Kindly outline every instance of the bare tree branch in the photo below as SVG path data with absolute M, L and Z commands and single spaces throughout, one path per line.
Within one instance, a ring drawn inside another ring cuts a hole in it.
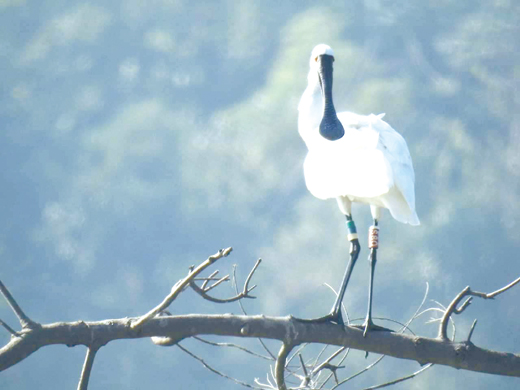
M 177 347 L 187 354 L 193 358 L 197 360 L 206 368 L 212 372 L 222 377 L 232 381 L 237 384 L 241 385 L 248 388 L 255 389 L 261 389 L 253 386 L 245 382 L 239 380 L 235 378 L 229 376 L 219 371 L 212 367 L 201 358 L 188 350 L 178 343 L 177 342 Z
M 277 386 L 279 390 L 287 390 L 285 382 L 285 366 L 287 357 L 294 346 L 284 341 L 281 347 L 276 361 L 275 370 L 275 378 Z
M 234 297 L 223 299 L 213 297 L 207 294 L 210 290 L 217 286 L 221 283 L 229 279 L 228 275 L 220 279 L 211 286 L 206 288 L 207 284 L 205 281 L 200 288 L 194 281 L 190 281 L 190 286 L 200 295 L 205 299 L 217 303 L 229 303 L 234 302 L 245 298 L 253 299 L 257 298 L 248 294 L 257 286 L 255 285 L 249 288 L 249 283 L 253 275 L 260 264 L 262 259 L 258 259 L 249 274 L 245 282 L 244 287 L 242 292 L 236 294 Z M 216 274 L 215 272 L 210 276 L 214 276 Z
M 231 343 L 217 343 L 206 340 L 196 336 L 193 337 L 193 338 L 203 343 L 214 346 L 235 348 L 262 359 L 270 361 L 274 361 L 276 359 L 266 356 L 262 355 L 243 347 L 242 346 Z
M 492 299 L 496 296 L 506 291 L 514 286 L 520 282 L 520 278 L 517 279 L 505 286 L 491 293 L 483 293 L 474 291 L 473 292 L 469 286 L 465 288 L 455 297 L 446 310 L 442 318 L 441 322 L 439 326 L 439 333 L 438 338 L 442 340 L 447 340 L 447 327 L 448 321 L 453 313 L 458 314 L 463 312 L 471 303 L 471 296 L 476 296 L 485 299 Z M 467 296 L 470 296 L 460 307 L 458 307 L 459 303 Z
M 214 283 L 210 286 L 203 289 L 206 292 L 208 292 L 213 289 L 217 287 L 222 283 L 226 281 L 229 281 L 229 275 L 227 275 L 219 279 Z M 191 282 L 194 284 L 194 281 Z
M 341 381 L 331 388 L 331 390 L 333 390 L 337 388 L 343 384 L 351 380 L 369 370 L 380 362 L 385 356 L 383 355 L 376 359 L 375 361 L 356 373 Z
M 326 377 L 318 388 L 318 390 L 321 390 L 328 382 L 332 376 L 334 376 L 336 384 L 338 384 L 339 383 L 336 370 L 331 370 L 331 373 Z M 340 359 L 338 363 L 335 367 L 341 367 L 338 365 L 341 365 L 350 353 L 350 348 L 346 348 L 346 350 L 342 357 Z M 329 362 L 333 359 L 327 359 Z M 345 350 L 345 347 L 343 347 L 342 350 Z
M 258 259 L 257 261 L 250 272 L 247 278 L 246 279 L 244 286 L 243 293 L 247 293 L 248 289 L 249 290 L 249 291 L 256 287 L 256 285 L 249 289 L 248 288 L 250 280 L 258 267 L 262 261 L 262 259 Z
M 363 389 L 365 390 L 373 390 L 382 388 L 396 384 L 413 378 L 433 366 L 433 364 L 429 364 L 415 372 L 407 376 L 388 382 L 378 385 L 373 386 L 368 388 Z
M 19 337 L 18 333 L 12 329 L 9 325 L 2 320 L 0 320 L 0 325 L 4 327 L 12 336 Z
M 88 347 L 85 359 L 77 389 L 80 390 L 87 390 L 90 376 L 95 356 L 99 348 L 99 347 L 90 346 Z
M 315 375 L 324 369 L 329 369 L 334 375 L 335 377 L 335 370 L 339 368 L 343 368 L 341 367 L 333 365 L 329 363 L 342 352 L 347 348 L 345 347 L 341 347 L 330 356 L 323 362 L 319 365 L 314 368 L 312 372 L 313 375 Z
M 476 318 L 473 322 L 468 335 L 467 340 L 468 343 L 471 342 L 471 337 L 475 328 L 475 327 L 477 323 L 477 319 Z
M 196 281 L 202 281 L 207 283 L 210 281 L 216 281 L 222 278 L 218 278 L 214 277 L 219 272 L 217 269 L 216 271 L 207 277 L 194 278 L 193 280 Z M 229 276 L 228 274 L 227 276 Z
M 0 320 L 0 324 L 14 337 L 0 350 L 0 371 L 5 370 L 44 346 L 59 344 L 70 346 L 85 345 L 88 349 L 78 389 L 86 389 L 95 355 L 99 348 L 113 340 L 151 337 L 157 344 L 172 345 L 183 339 L 200 335 L 210 335 L 258 338 L 266 350 L 276 362 L 272 375 L 279 390 L 286 390 L 292 376 L 300 379 L 299 389 L 306 387 L 322 388 L 332 375 L 336 378 L 335 388 L 368 370 L 380 361 L 381 357 L 361 371 L 338 383 L 336 372 L 351 348 L 404 359 L 415 360 L 421 364 L 439 364 L 464 369 L 494 374 L 520 377 L 520 355 L 486 350 L 476 346 L 470 341 L 476 322 L 472 325 L 466 341 L 460 342 L 449 341 L 446 337 L 446 328 L 452 314 L 462 312 L 471 302 L 471 296 L 492 299 L 520 282 L 520 278 L 500 289 L 488 294 L 473 291 L 467 286 L 443 311 L 440 327 L 440 336 L 434 339 L 401 334 L 413 320 L 427 311 L 421 311 L 425 298 L 410 320 L 403 327 L 399 333 L 385 332 L 372 332 L 365 338 L 361 330 L 325 322 L 321 323 L 306 322 L 290 317 L 279 317 L 224 315 L 203 315 L 197 314 L 173 316 L 165 310 L 180 293 L 194 281 L 197 275 L 220 258 L 227 256 L 233 249 L 227 248 L 210 257 L 196 268 L 192 267 L 188 275 L 177 282 L 163 302 L 144 316 L 92 322 L 57 323 L 41 325 L 30 320 L 21 309 L 4 285 L 0 281 L 0 290 L 22 324 L 22 330 L 17 332 Z M 300 352 L 311 342 L 342 347 L 322 363 L 306 364 Z M 203 279 L 201 290 L 205 293 L 227 280 L 229 276 L 215 279 L 218 271 Z M 235 267 L 233 273 L 233 282 L 237 296 L 245 297 L 254 287 L 249 288 L 249 283 L 261 260 L 258 260 L 246 279 L 242 293 L 238 292 Z M 228 376 L 211 367 L 203 360 L 179 345 L 181 350 L 198 360 L 208 369 L 249 388 L 255 387 Z M 283 343 L 276 359 L 262 341 L 262 338 L 279 340 Z M 211 343 L 199 338 L 198 340 L 217 346 L 235 347 L 257 356 L 254 352 L 230 343 Z M 297 354 L 300 359 L 302 377 L 289 363 Z M 423 369 L 412 374 L 374 388 L 383 387 L 409 379 L 424 371 Z M 320 373 L 325 369 L 331 370 L 331 375 L 318 387 Z M 339 355 L 346 347 L 347 351 L 338 365 L 331 364 L 332 359 Z M 268 385 L 260 385 L 266 388 L 275 388 L 268 379 Z M 290 352 L 296 348 L 296 352 L 289 358 Z M 240 298 L 238 303 L 245 314 Z M 209 281 L 216 281 L 209 287 Z
M 444 316 L 446 309 L 443 305 L 436 301 L 434 301 L 434 302 L 441 307 L 437 308 L 429 308 L 421 312 L 418 316 L 422 316 L 421 315 L 432 311 L 437 313 L 441 313 L 441 317 L 437 318 L 435 317 L 431 317 L 429 321 L 425 322 L 428 324 L 429 323 L 439 322 L 440 323 L 442 319 L 442 316 Z M 452 326 L 453 330 L 451 341 L 455 340 L 456 332 L 456 327 L 455 322 L 451 316 L 449 320 Z
M 323 347 L 315 358 L 314 362 L 312 366 L 312 367 L 313 372 L 316 368 L 321 357 L 325 352 L 329 346 L 327 345 L 323 346 Z M 341 347 L 340 349 L 342 349 Z
M 276 358 L 273 353 L 272 353 L 264 342 L 261 338 L 258 338 L 258 340 L 261 345 L 264 349 L 269 355 L 272 359 L 273 361 L 277 359 Z M 236 273 L 236 265 L 234 265 L 233 268 L 233 286 L 235 290 L 235 292 L 238 296 L 238 289 Z M 246 312 L 241 300 L 237 300 L 242 313 L 247 316 L 247 312 Z
M 476 292 L 473 292 L 473 294 L 479 297 L 486 299 L 491 299 L 500 294 L 506 291 L 511 288 L 515 285 L 520 282 L 520 277 L 515 280 L 509 284 L 493 292 L 488 294 Z
M 429 290 L 429 285 L 430 284 L 426 283 L 426 289 L 421 302 L 414 313 L 410 318 L 405 324 L 401 324 L 402 328 L 397 332 L 402 333 L 407 330 L 415 336 L 415 334 L 409 327 L 411 323 L 423 314 L 429 310 L 421 311 L 425 303 L 428 296 Z M 380 362 L 385 356 L 381 356 L 381 357 L 361 371 L 347 378 L 340 383 L 337 378 L 336 369 L 330 374 L 320 387 L 320 389 L 323 387 L 333 374 L 335 378 L 336 382 L 336 387 L 346 382 L 351 380 L 370 369 Z M 400 378 L 394 381 L 396 383 L 400 382 L 404 378 Z M 341 360 L 339 364 L 341 364 L 346 356 L 346 354 Z M 405 378 L 409 379 L 415 376 L 415 375 L 406 377 Z M 419 370 L 417 374 L 423 371 Z M 347 350 L 348 355 L 349 350 Z
M 135 329 L 143 325 L 147 321 L 156 316 L 160 312 L 168 307 L 191 281 L 201 272 L 219 259 L 227 256 L 231 253 L 232 249 L 231 247 L 223 250 L 219 250 L 219 252 L 211 256 L 188 274 L 184 279 L 177 283 L 176 283 L 171 292 L 159 305 L 141 317 L 136 321 L 132 323 L 131 327 Z
M 414 313 L 406 323 L 404 324 L 397 322 L 398 321 L 388 320 L 393 322 L 398 323 L 402 326 L 398 333 L 402 333 L 407 330 L 415 336 L 415 334 L 409 327 L 412 322 L 420 316 L 426 311 L 420 312 L 425 303 L 428 295 L 429 289 L 429 285 L 430 284 L 426 283 L 426 289 L 421 302 Z M 360 371 L 339 382 L 337 378 L 336 369 L 332 373 L 320 387 L 321 389 L 334 373 L 336 384 L 336 386 L 332 388 L 334 389 L 344 383 L 351 380 L 372 368 L 380 362 L 385 356 L 380 356 L 377 360 L 366 367 Z M 342 359 L 339 364 L 344 360 Z
M 298 374 L 299 368 L 298 366 L 291 366 L 291 362 L 295 357 L 300 355 L 303 350 L 310 344 L 308 343 L 303 343 L 289 356 L 288 357 L 285 364 L 285 370 L 288 374 L 286 378 L 293 377 L 297 378 L 300 382 L 305 380 L 304 376 Z M 289 379 L 285 380 L 288 384 L 289 380 Z
M 306 368 L 306 366 L 303 360 L 301 353 L 298 354 L 300 361 L 300 362 L 304 375 L 302 379 L 302 383 L 301 383 L 300 387 L 306 387 L 309 383 L 311 379 L 311 377 L 308 372 Z
M 307 343 L 303 343 L 305 344 L 300 345 L 297 349 L 287 360 L 285 365 L 286 369 L 290 364 L 293 359 L 297 356 L 310 344 Z
M 487 350 L 465 342 L 451 342 L 435 338 L 430 338 L 387 332 L 374 332 L 364 339 L 362 330 L 328 323 L 305 323 L 290 317 L 247 316 L 226 314 L 222 315 L 211 315 L 192 314 L 188 315 L 167 316 L 150 319 L 138 331 L 129 325 L 139 318 L 125 318 L 91 322 L 76 322 L 45 324 L 36 329 L 22 332 L 23 337 L 13 338 L 0 350 L 0 372 L 19 362 L 40 348 L 48 345 L 59 344 L 72 346 L 77 345 L 92 345 L 92 332 L 96 333 L 96 340 L 101 346 L 113 340 L 156 337 L 168 337 L 178 340 L 198 335 L 210 334 L 224 336 L 266 338 L 286 341 L 289 334 L 293 346 L 305 343 L 318 343 L 349 347 L 355 349 L 411 360 L 416 360 L 421 364 L 432 363 L 450 366 L 456 368 L 495 374 L 520 377 L 520 355 Z
M 9 291 L 5 285 L 0 281 L 0 291 L 8 303 L 11 308 L 18 318 L 22 329 L 30 329 L 38 326 L 38 324 L 30 319 L 23 311 Z
M 219 270 L 215 270 L 214 272 L 210 274 L 208 278 L 205 278 L 205 279 L 202 285 L 202 289 L 205 290 L 206 290 L 207 284 L 208 284 L 210 280 L 214 279 L 214 278 L 219 272 Z M 229 280 L 229 275 L 224 276 L 226 277 L 221 278 L 217 278 L 217 280 Z M 196 278 L 192 280 L 194 281 L 198 279 L 199 278 Z

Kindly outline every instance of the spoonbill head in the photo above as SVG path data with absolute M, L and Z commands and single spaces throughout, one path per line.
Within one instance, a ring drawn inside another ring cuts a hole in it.
M 310 60 L 309 85 L 313 85 L 315 93 L 317 90 L 317 84 L 319 83 L 322 99 L 322 112 L 318 127 L 320 135 L 325 139 L 332 141 L 342 138 L 345 133 L 344 129 L 336 114 L 332 97 L 333 71 L 334 53 L 331 47 L 324 44 L 320 44 L 313 49 Z

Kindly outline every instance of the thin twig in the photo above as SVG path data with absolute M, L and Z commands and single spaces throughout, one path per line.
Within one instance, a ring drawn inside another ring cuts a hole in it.
M 290 343 L 283 342 L 278 355 L 275 366 L 275 379 L 279 390 L 287 390 L 285 382 L 284 374 L 285 370 L 286 359 L 293 347 Z
M 514 281 L 507 285 L 491 293 L 482 295 L 486 295 L 486 297 L 479 295 L 483 293 L 474 292 L 474 294 L 480 297 L 489 299 L 493 298 L 498 295 L 506 291 L 511 288 L 515 285 L 520 282 L 520 277 Z
M 413 378 L 428 369 L 434 365 L 430 363 L 417 371 L 407 376 L 382 384 L 366 388 L 363 390 L 373 390 L 378 389 L 396 384 Z
M 231 343 L 217 343 L 206 340 L 201 338 L 197 336 L 193 336 L 192 338 L 209 345 L 221 347 L 226 347 L 235 348 L 252 355 L 261 358 L 265 360 L 271 361 L 275 360 L 273 358 L 259 354 L 239 345 L 238 345 Z
M 341 381 L 331 388 L 331 390 L 335 389 L 341 385 L 353 379 L 358 376 L 367 371 L 373 367 L 381 361 L 386 355 L 382 355 L 372 363 L 363 369 L 347 378 Z
M 0 318 L 0 325 L 4 327 L 10 334 L 16 337 L 19 337 L 19 334 L 15 331 L 7 324 L 2 320 Z
M 221 250 L 216 254 L 211 256 L 197 267 L 191 271 L 189 273 L 185 278 L 175 284 L 170 293 L 160 304 L 131 324 L 131 328 L 135 329 L 144 324 L 145 322 L 154 317 L 160 312 L 166 309 L 176 298 L 191 281 L 194 278 L 201 272 L 219 259 L 227 256 L 231 253 L 232 249 L 230 246 L 229 248 Z
M 344 350 L 346 349 L 346 347 L 342 347 L 335 352 L 328 358 L 318 366 L 313 369 L 312 374 L 314 375 L 318 373 L 320 371 L 325 368 L 330 368 L 325 366 L 330 365 L 330 361 L 334 359 L 337 356 Z
M 276 360 L 276 358 L 272 352 L 269 349 L 261 338 L 258 338 L 258 340 L 263 347 L 266 352 L 271 355 L 272 360 Z
M 206 291 L 204 292 L 208 292 L 211 290 L 215 288 L 222 283 L 226 281 L 229 281 L 229 275 L 227 275 L 219 279 L 213 284 L 210 286 L 202 290 Z
M 309 383 L 311 378 L 309 375 L 302 357 L 301 353 L 298 354 L 300 362 L 304 375 L 301 382 L 300 387 L 306 387 Z
M 254 382 L 260 386 L 261 386 L 261 389 L 265 389 L 276 390 L 278 389 L 273 385 L 269 379 L 269 374 L 266 374 L 266 378 L 267 384 L 264 384 L 260 382 L 259 378 L 255 378 L 254 381 Z
M 214 272 L 210 274 L 208 278 L 205 279 L 203 283 L 201 288 L 204 289 L 206 289 L 207 284 L 208 284 L 210 279 L 214 278 L 219 272 L 219 270 L 215 270 Z M 199 278 L 195 278 L 194 280 L 198 279 Z
M 229 279 L 229 275 L 227 275 L 221 278 L 215 278 L 215 277 L 219 272 L 219 270 L 216 270 L 206 278 L 194 278 L 190 284 L 190 285 L 195 284 L 194 282 L 196 281 L 203 280 L 203 285 L 199 288 L 205 292 L 207 292 L 221 284 L 222 282 L 230 280 Z M 217 281 L 212 286 L 208 287 L 207 286 L 209 282 L 210 281 Z
M 285 364 L 286 367 L 288 367 L 292 360 L 306 348 L 309 344 L 310 343 L 304 343 L 288 358 Z
M 469 343 L 471 342 L 471 338 L 474 330 L 477 323 L 477 319 L 476 318 L 473 322 L 471 327 L 467 338 L 467 342 Z
M 207 281 L 207 282 L 211 281 L 215 281 L 220 279 L 221 278 L 212 277 L 211 275 L 207 277 L 201 277 L 195 278 L 192 280 L 197 281 Z M 216 272 L 218 273 L 219 271 L 217 270 Z
M 318 390 L 320 390 L 325 386 L 332 376 L 334 376 L 337 385 L 339 383 L 338 378 L 336 373 L 331 371 L 331 372 L 319 387 Z M 342 364 L 346 359 L 348 356 L 351 349 L 349 348 L 347 348 L 344 355 L 341 357 L 337 365 L 338 366 Z
M 308 376 L 308 372 L 301 353 L 297 354 L 299 355 L 300 363 L 305 376 Z
M 459 308 L 455 307 L 454 308 L 453 312 L 456 314 L 461 314 L 472 302 L 472 297 L 469 297 Z
M 268 354 L 272 359 L 274 362 L 276 359 L 274 353 L 272 353 L 264 342 L 261 338 L 257 339 L 263 348 Z M 235 292 L 237 295 L 239 294 L 238 289 L 236 273 L 236 263 L 233 267 L 233 285 Z M 247 316 L 247 313 L 245 309 L 241 300 L 237 300 L 238 303 L 242 313 Z
M 245 382 L 243 382 L 235 378 L 229 376 L 219 371 L 212 367 L 201 358 L 188 350 L 178 343 L 176 345 L 184 352 L 193 358 L 197 360 L 206 368 L 212 372 L 224 378 L 225 378 L 245 387 L 253 389 L 261 389 L 256 387 L 255 387 Z
M 327 349 L 330 346 L 328 345 L 324 345 L 324 346 L 320 351 L 314 360 L 314 362 L 311 367 L 311 370 L 314 371 L 319 361 L 319 360 L 323 354 Z M 342 348 L 344 348 L 343 346 Z
M 310 343 L 304 343 L 290 356 L 288 358 L 285 364 L 285 369 L 289 374 L 289 376 L 294 376 L 299 379 L 301 380 L 303 377 L 295 372 L 299 369 L 297 368 L 291 367 L 290 364 L 294 358 L 302 352 L 309 344 Z
M 229 303 L 233 302 L 238 301 L 244 298 L 255 299 L 256 297 L 249 295 L 251 291 L 255 289 L 256 285 L 249 288 L 249 283 L 253 275 L 261 262 L 259 258 L 250 272 L 245 282 L 244 287 L 242 292 L 238 293 L 238 290 L 234 297 L 223 299 L 212 297 L 206 293 L 224 281 L 229 279 L 229 275 L 219 280 L 211 286 L 205 288 L 205 283 L 200 288 L 194 281 L 190 282 L 190 286 L 201 296 L 205 299 L 212 302 L 217 303 Z
M 406 330 L 406 329 L 410 330 L 411 333 L 415 335 L 415 333 L 409 329 L 409 325 L 421 314 L 419 314 L 426 301 L 429 291 L 429 284 L 427 281 L 426 286 L 425 294 L 423 295 L 423 299 L 422 301 L 410 319 L 404 324 L 404 328 L 400 330 L 400 332 Z
M 207 294 L 207 292 L 216 287 L 221 283 L 227 280 L 229 280 L 224 277 L 214 284 L 204 290 L 194 283 L 190 283 L 190 287 L 192 287 L 194 291 L 207 300 L 216 303 L 229 303 L 237 301 L 243 298 L 255 299 L 255 297 L 248 294 L 256 287 L 256 285 L 251 288 L 245 293 L 242 292 L 233 297 L 227 298 L 222 299 L 213 297 Z
M 235 294 L 237 295 L 239 294 L 238 289 L 237 279 L 236 272 L 237 266 L 235 263 L 233 266 L 233 277 L 232 281 L 234 290 L 235 290 Z M 238 300 L 238 303 L 243 314 L 246 315 L 248 315 L 247 314 L 241 300 Z
M 263 259 L 259 258 L 253 267 L 245 281 L 243 292 L 246 293 L 247 293 L 248 289 L 249 291 L 256 287 L 257 286 L 254 286 L 250 289 L 248 288 L 250 280 L 258 267 L 262 261 L 262 260 Z
M 77 390 L 87 390 L 90 376 L 95 356 L 99 348 L 93 346 L 89 346 L 86 355 L 80 378 L 78 385 Z
M 429 321 L 425 322 L 428 324 L 428 323 L 441 322 L 444 315 L 447 309 L 446 307 L 439 302 L 434 300 L 431 300 L 436 303 L 440 308 L 430 308 L 425 310 L 419 314 L 419 316 L 429 311 L 440 312 L 442 316 L 437 318 L 431 317 Z M 457 331 L 455 321 L 450 316 L 450 322 L 452 326 L 453 331 L 451 340 L 453 341 L 455 340 L 456 332 Z
M 11 308 L 18 318 L 22 329 L 30 329 L 34 328 L 38 326 L 38 324 L 30 319 L 23 311 L 18 304 L 5 285 L 0 281 L 0 291 L 8 303 Z
M 318 389 L 322 389 L 332 376 L 334 376 L 337 385 L 338 381 L 337 370 L 346 366 L 339 365 L 344 361 L 348 355 L 351 348 L 341 347 L 328 358 L 318 366 L 314 368 L 312 373 L 313 377 L 317 374 L 319 374 L 322 370 L 327 369 L 331 371 L 327 378 L 325 378 L 323 382 Z M 330 363 L 333 359 L 341 353 L 345 349 L 347 350 L 344 356 L 342 357 L 337 365 L 334 365 Z
M 520 282 L 520 278 L 517 279 L 505 286 L 493 292 L 489 293 L 484 293 L 480 292 L 472 291 L 470 287 L 468 286 L 465 288 L 455 297 L 446 310 L 442 318 L 441 322 L 439 326 L 439 333 L 438 338 L 443 340 L 447 340 L 447 324 L 452 314 L 459 314 L 463 312 L 465 308 L 467 308 L 471 302 L 471 296 L 476 296 L 485 299 L 494 299 L 494 297 L 506 291 L 514 286 Z M 467 296 L 470 296 L 459 308 L 458 307 L 459 303 Z

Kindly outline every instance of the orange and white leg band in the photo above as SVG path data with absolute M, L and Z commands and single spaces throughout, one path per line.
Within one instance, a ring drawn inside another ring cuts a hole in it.
M 378 248 L 379 238 L 379 228 L 376 226 L 371 226 L 369 229 L 368 247 L 371 249 L 376 249 Z

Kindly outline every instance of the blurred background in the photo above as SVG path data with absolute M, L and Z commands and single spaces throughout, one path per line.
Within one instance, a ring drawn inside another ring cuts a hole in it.
M 305 187 L 302 166 L 307 150 L 297 131 L 297 104 L 306 86 L 309 54 L 316 43 L 328 43 L 335 51 L 334 95 L 337 110 L 379 114 L 406 138 L 415 165 L 417 210 L 422 223 L 418 228 L 398 223 L 385 210 L 382 218 L 373 315 L 405 322 L 418 308 L 429 282 L 428 308 L 448 304 L 466 285 L 483 292 L 495 291 L 520 275 L 518 222 L 520 218 L 520 4 L 511 0 L 456 1 L 403 1 L 367 0 L 316 2 L 151 0 L 69 1 L 0 0 L 0 277 L 30 317 L 42 323 L 138 316 L 158 304 L 187 269 L 223 247 L 233 246 L 235 251 L 212 268 L 227 274 L 236 263 L 241 284 L 258 257 L 264 260 L 254 278 L 256 299 L 245 302 L 247 313 L 281 316 L 290 314 L 306 318 L 327 314 L 335 296 L 324 282 L 337 289 L 349 254 L 343 217 L 334 202 L 314 199 Z M 178 348 L 159 348 L 146 339 L 113 342 L 99 351 L 90 382 L 93 389 L 240 388 L 235 384 L 213 374 Z M 457 340 L 464 340 L 475 317 L 480 319 L 471 341 L 484 348 L 519 353 L 520 291 L 518 287 L 492 301 L 476 300 L 457 320 Z M 85 347 L 48 346 L 0 375 L 0 389 L 68 389 L 76 387 L 85 353 Z M 518 387 L 518 380 L 436 366 L 414 380 L 396 386 L 402 389 L 509 389 Z M 188 340 L 182 344 L 222 371 L 249 383 L 269 373 L 269 362 Z M 363 248 L 345 299 L 351 319 L 365 316 L 368 289 L 367 230 L 371 222 L 369 207 L 356 205 L 353 210 Z M 351 381 L 349 388 L 364 388 L 419 370 L 418 363 L 387 358 L 370 372 Z M 172 313 L 241 313 L 237 304 L 212 305 L 188 290 L 171 307 Z M 352 351 L 340 376 L 344 378 L 378 358 Z M 415 320 L 413 330 L 424 336 L 436 336 L 437 324 L 426 324 L 432 312 Z M 0 318 L 17 329 L 17 321 L 4 301 L 0 299 Z M 262 353 L 256 340 L 212 339 L 244 344 Z M 234 291 L 226 284 L 214 295 L 229 296 Z M 9 334 L 0 328 L 0 344 L 8 343 Z M 277 352 L 279 343 L 268 343 Z

